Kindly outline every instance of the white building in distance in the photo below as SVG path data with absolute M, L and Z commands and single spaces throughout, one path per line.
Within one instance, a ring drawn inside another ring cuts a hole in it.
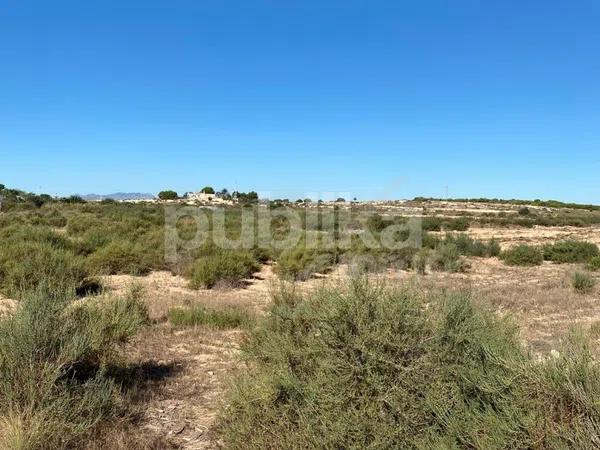
M 216 204 L 233 204 L 232 200 L 225 200 L 219 192 L 212 194 L 201 192 L 190 192 L 186 194 L 186 200 L 194 202 Z

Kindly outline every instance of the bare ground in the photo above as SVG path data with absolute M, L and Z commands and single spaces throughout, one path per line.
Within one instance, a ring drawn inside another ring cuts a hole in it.
M 596 226 L 586 227 L 574 227 L 570 226 L 558 227 L 546 227 L 536 226 L 532 228 L 513 227 L 509 228 L 486 227 L 478 228 L 470 228 L 467 234 L 476 239 L 487 240 L 494 238 L 498 240 L 503 248 L 505 248 L 520 244 L 541 245 L 563 240 L 567 240 L 571 239 L 592 242 L 600 246 L 600 227 Z

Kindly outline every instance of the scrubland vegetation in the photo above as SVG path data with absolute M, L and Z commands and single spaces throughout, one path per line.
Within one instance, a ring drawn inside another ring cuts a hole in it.
M 558 263 L 588 263 L 594 258 L 598 256 L 600 252 L 598 248 L 595 244 L 587 242 L 573 241 L 566 241 L 558 242 L 554 244 L 543 247 L 544 259 Z
M 544 257 L 543 252 L 537 247 L 526 245 L 520 245 L 504 251 L 500 255 L 500 257 L 506 264 L 514 266 L 534 266 L 542 264 Z
M 358 279 L 346 287 L 326 288 L 310 295 L 301 295 L 292 289 L 283 289 L 275 298 L 268 318 L 254 331 L 244 348 L 247 366 L 235 383 L 222 418 L 221 433 L 228 448 L 440 448 L 587 448 L 598 439 L 600 428 L 600 375 L 585 337 L 574 333 L 565 342 L 557 356 L 541 361 L 533 359 L 519 341 L 515 326 L 482 307 L 466 294 L 424 295 L 413 288 L 393 289 Z
M 587 242 L 569 240 L 567 241 L 561 241 L 540 247 L 525 245 L 520 245 L 505 251 L 500 254 L 500 258 L 510 265 L 532 266 L 539 265 L 545 260 L 559 264 L 574 263 L 585 263 L 593 267 L 600 251 L 597 245 Z
M 570 334 L 554 356 L 530 354 L 509 317 L 497 315 L 471 294 L 422 289 L 417 282 L 393 286 L 371 282 L 368 274 L 399 270 L 432 278 L 430 272 L 466 273 L 483 258 L 499 258 L 509 266 L 547 267 L 563 263 L 570 282 L 560 281 L 575 298 L 590 299 L 596 291 L 596 271 L 600 269 L 600 252 L 596 244 L 570 239 L 543 245 L 519 245 L 502 249 L 496 240 L 478 240 L 466 234 L 475 224 L 498 220 L 535 222 L 546 219 L 538 210 L 521 208 L 512 218 L 425 216 L 419 241 L 396 246 L 366 245 L 363 232 L 377 245 L 387 238 L 402 244 L 409 236 L 407 217 L 377 214 L 340 216 L 338 205 L 326 219 L 300 201 L 297 208 L 302 228 L 299 243 L 288 249 L 261 245 L 258 226 L 249 249 L 221 248 L 210 239 L 196 249 L 184 246 L 197 232 L 194 221 L 184 218 L 177 223 L 179 257 L 175 262 L 166 258 L 165 213 L 160 205 L 110 202 L 86 203 L 76 197 L 58 199 L 3 189 L 5 200 L 0 217 L 0 295 L 16 300 L 16 309 L 0 317 L 0 449 L 79 449 L 94 436 L 131 414 L 135 382 L 124 378 L 123 346 L 141 330 L 164 325 L 173 335 L 205 328 L 211 333 L 241 330 L 248 336 L 243 345 L 244 368 L 236 379 L 220 418 L 219 437 L 227 448 L 541 448 L 587 448 L 600 445 L 600 374 L 591 342 L 582 331 Z M 266 316 L 238 306 L 198 304 L 169 305 L 162 318 L 149 321 L 143 291 L 134 287 L 121 296 L 102 288 L 111 275 L 143 276 L 159 269 L 181 277 L 190 289 L 244 288 L 266 263 L 281 281 Z M 299 289 L 296 282 L 327 274 L 343 263 L 348 265 L 351 279 L 311 292 Z M 226 237 L 235 241 L 242 233 L 242 211 L 258 212 L 254 195 L 249 204 L 227 208 L 224 219 Z M 269 236 L 280 242 L 299 226 L 277 216 L 269 221 Z M 592 221 L 596 208 L 572 208 Z M 563 218 L 571 213 L 565 205 Z
M 43 284 L 33 291 L 23 292 L 18 308 L 12 315 L 0 319 L 0 449 L 41 449 L 70 448 L 79 444 L 97 428 L 125 412 L 125 399 L 119 381 L 111 376 L 110 369 L 115 362 L 116 350 L 146 322 L 145 307 L 138 293 L 132 292 L 126 297 L 82 304 L 74 303 L 72 293 L 51 290 Z

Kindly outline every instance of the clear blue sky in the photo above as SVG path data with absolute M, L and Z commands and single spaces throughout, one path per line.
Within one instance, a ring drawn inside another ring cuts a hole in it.
M 264 192 L 294 198 L 309 192 L 344 192 L 361 199 L 443 195 L 447 184 L 451 196 L 546 198 L 600 203 L 600 4 L 597 0 L 389 1 L 118 0 L 6 0 L 0 6 L 0 182 L 13 187 L 56 194 L 126 191 L 156 192 L 167 187 L 182 192 L 209 185 Z

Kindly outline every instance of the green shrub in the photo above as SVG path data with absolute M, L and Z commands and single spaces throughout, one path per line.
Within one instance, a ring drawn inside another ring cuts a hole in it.
M 575 272 L 572 276 L 572 285 L 575 291 L 579 293 L 584 294 L 592 292 L 596 284 L 596 280 L 590 275 L 586 273 L 580 272 Z
M 596 256 L 596 257 L 591 258 L 589 262 L 588 263 L 588 269 L 592 271 L 600 271 L 600 256 Z
M 534 266 L 542 264 L 544 257 L 542 251 L 537 247 L 525 245 L 520 245 L 501 252 L 500 257 L 507 265 L 516 266 Z
M 469 229 L 470 223 L 469 219 L 465 217 L 459 217 L 461 218 L 446 219 L 443 224 L 443 228 L 448 231 L 465 231 Z
M 15 314 L 0 319 L 0 448 L 35 449 L 81 448 L 87 435 L 100 424 L 117 416 L 124 408 L 119 386 L 107 376 L 103 368 L 121 345 L 146 322 L 146 310 L 142 302 L 136 297 L 73 305 L 71 296 L 52 294 L 52 300 L 43 288 L 33 293 L 24 293 Z
M 429 249 L 425 248 L 420 249 L 413 257 L 412 266 L 417 273 L 424 276 L 426 272 L 427 262 L 429 258 Z
M 458 272 L 464 272 L 468 267 L 467 263 L 462 259 L 458 247 L 453 243 L 442 243 L 434 251 L 430 253 L 429 262 L 432 270 L 437 271 L 442 271 L 455 273 Z
M 387 267 L 380 255 L 377 255 L 365 253 L 354 255 L 349 254 L 344 256 L 343 262 L 348 264 L 349 272 L 354 275 L 362 275 L 368 273 L 382 273 Z
M 422 239 L 422 246 L 423 248 L 434 249 L 439 245 L 440 241 L 438 237 L 426 232 L 423 232 Z
M 404 270 L 408 269 L 412 267 L 413 260 L 419 249 L 410 246 L 406 246 L 398 249 L 390 250 L 385 253 L 386 266 L 395 269 Z
M 497 257 L 499 256 L 501 252 L 501 248 L 500 243 L 496 240 L 495 239 L 491 239 L 488 243 L 487 248 L 487 256 L 492 257 Z
M 392 223 L 391 221 L 383 219 L 383 217 L 379 214 L 375 213 L 375 214 L 369 216 L 367 220 L 367 228 L 374 232 L 379 232 L 383 231 L 386 227 Z
M 221 249 L 214 247 L 211 253 L 203 254 L 195 261 L 191 270 L 191 279 L 190 286 L 195 289 L 202 288 L 211 288 L 220 282 L 233 286 L 239 285 L 243 279 L 249 277 L 260 268 L 260 265 L 250 252 Z
M 544 259 L 559 263 L 586 263 L 594 257 L 600 256 L 600 252 L 597 245 L 593 243 L 571 240 L 559 242 L 552 245 L 548 245 L 544 247 Z
M 448 234 L 442 242 L 444 243 L 456 245 L 460 254 L 467 256 L 488 257 L 498 256 L 500 252 L 500 247 L 497 241 L 492 239 L 487 243 L 477 240 L 475 240 L 466 234 L 460 234 L 456 235 Z
M 43 283 L 53 292 L 60 292 L 77 288 L 87 275 L 83 259 L 74 252 L 72 243 L 62 236 L 43 228 L 23 226 L 12 226 L 2 230 L 0 234 L 0 290 L 9 297 L 16 298 L 23 292 L 34 290 Z
M 67 233 L 71 236 L 79 236 L 91 229 L 96 228 L 102 227 L 102 221 L 94 216 L 88 215 L 81 215 L 79 214 L 75 216 L 70 218 L 67 223 Z
M 311 448 L 408 448 L 415 449 L 586 448 L 597 439 L 600 420 L 600 367 L 592 357 L 589 343 L 576 335 L 570 336 L 556 358 L 538 360 L 522 348 L 516 328 L 505 318 L 501 318 L 477 305 L 465 294 L 427 295 L 405 288 L 396 290 L 355 280 L 349 287 L 338 286 L 302 296 L 286 288 L 275 297 L 271 311 L 242 348 L 248 362 L 230 390 L 218 431 L 227 449 L 264 449 Z
M 86 266 L 91 274 L 98 275 L 130 274 L 135 275 L 141 275 L 146 274 L 155 268 L 155 263 L 152 258 L 153 247 L 147 247 L 139 243 L 122 240 L 111 242 L 105 246 L 100 248 L 86 258 Z
M 193 307 L 183 308 L 171 308 L 168 313 L 168 318 L 171 324 L 176 327 L 195 326 L 206 326 L 221 329 L 225 329 L 245 327 L 252 323 L 252 318 L 247 312 L 236 308 L 210 309 L 198 305 Z
M 277 264 L 274 270 L 281 278 L 297 280 L 306 280 L 311 277 L 314 273 L 322 273 L 328 271 L 336 261 L 333 253 L 328 251 L 316 248 L 307 248 L 303 245 L 299 245 L 291 249 L 287 250 L 282 253 L 277 260 Z
M 424 231 L 441 231 L 443 220 L 442 218 L 435 216 L 427 216 L 422 218 L 422 227 Z

